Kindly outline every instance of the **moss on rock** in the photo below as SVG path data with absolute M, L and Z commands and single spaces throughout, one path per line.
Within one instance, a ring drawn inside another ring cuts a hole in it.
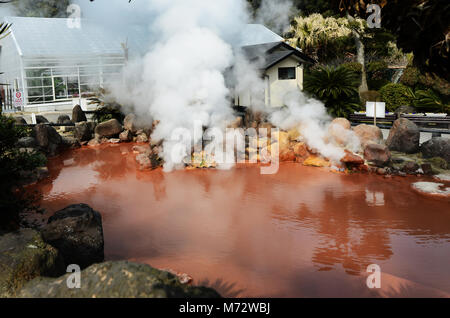
M 19 231 L 6 234 L 0 237 L 0 297 L 14 297 L 17 290 L 21 288 L 25 283 L 39 276 L 57 276 L 63 273 L 63 263 L 57 250 L 43 241 L 41 235 L 37 232 L 31 229 L 22 229 Z
M 77 289 L 69 289 L 67 286 L 67 281 L 73 274 L 68 274 L 56 279 L 42 278 L 37 278 L 26 284 L 19 293 L 19 297 L 32 298 L 143 298 L 216 298 L 221 296 L 211 288 L 203 287 L 198 287 L 181 284 L 177 277 L 168 272 L 159 270 L 147 265 L 134 263 L 126 261 L 118 261 L 116 262 L 107 262 L 99 264 L 95 264 L 82 271 L 80 276 L 81 284 L 81 288 Z

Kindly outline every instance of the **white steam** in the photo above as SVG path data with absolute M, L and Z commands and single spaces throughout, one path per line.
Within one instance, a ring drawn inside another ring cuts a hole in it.
M 330 142 L 327 142 L 328 137 L 328 129 L 331 119 L 327 112 L 323 103 L 315 99 L 309 98 L 304 94 L 300 92 L 293 92 L 285 96 L 285 103 L 287 107 L 270 114 L 269 119 L 272 124 L 284 130 L 297 129 L 308 146 L 316 151 L 326 158 L 338 163 L 345 154 L 344 150 L 340 147 Z
M 258 63 L 249 63 L 239 48 L 242 32 L 246 24 L 256 22 L 263 23 L 270 26 L 280 33 L 289 25 L 289 15 L 291 11 L 291 1 L 263 0 L 262 5 L 256 16 L 256 21 L 250 19 L 246 0 L 152 0 L 127 2 L 122 0 L 97 0 L 93 3 L 78 0 L 82 7 L 84 17 L 94 20 L 113 29 L 124 24 L 146 23 L 150 37 L 147 53 L 143 57 L 130 61 L 123 71 L 123 78 L 121 82 L 111 84 L 112 95 L 122 105 L 130 106 L 138 116 L 159 121 L 151 137 L 153 141 L 163 143 L 163 156 L 166 170 L 176 169 L 183 158 L 182 153 L 177 160 L 173 160 L 174 147 L 179 140 L 172 139 L 174 132 L 186 131 L 191 132 L 193 146 L 201 141 L 201 134 L 194 134 L 195 126 L 199 121 L 203 127 L 216 127 L 223 130 L 235 119 L 231 107 L 234 93 L 253 91 L 252 96 L 261 96 L 261 100 L 253 99 L 255 110 L 268 112 L 272 123 L 283 130 L 298 127 L 303 137 L 310 147 L 317 150 L 321 155 L 337 162 L 344 154 L 343 148 L 327 142 L 327 131 L 330 119 L 323 104 L 316 100 L 308 98 L 300 92 L 294 92 L 286 96 L 286 109 L 275 111 L 265 108 L 264 92 L 265 84 L 261 76 Z
M 279 34 L 283 34 L 289 29 L 290 25 L 290 17 L 295 14 L 296 10 L 295 10 L 293 5 L 292 0 L 280 0 L 276 1 L 270 0 L 262 0 L 260 7 L 256 13 L 256 22 L 267 26 L 275 32 Z

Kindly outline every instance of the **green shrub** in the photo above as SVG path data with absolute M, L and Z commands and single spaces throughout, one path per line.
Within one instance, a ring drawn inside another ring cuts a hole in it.
M 374 61 L 367 64 L 367 78 L 368 85 L 370 90 L 378 90 L 382 87 L 390 83 L 389 76 L 389 72 L 387 68 L 387 63 L 384 61 Z
M 362 64 L 357 62 L 347 62 L 349 63 L 344 63 L 340 66 L 343 68 L 353 72 L 357 74 L 358 76 L 361 75 L 362 69 Z
M 339 67 L 335 68 L 331 67 L 320 67 L 310 71 L 310 73 L 305 75 L 305 81 L 304 85 L 305 91 L 322 101 L 330 114 L 340 117 L 345 117 L 350 113 L 360 108 L 358 92 L 358 75 L 354 72 L 344 67 Z
M 414 87 L 416 86 L 419 81 L 420 72 L 417 68 L 413 67 L 407 67 L 404 71 L 400 79 L 400 83 L 401 83 L 407 86 Z
M 381 99 L 386 103 L 386 107 L 388 111 L 395 111 L 399 107 L 404 105 L 408 105 L 408 106 L 412 105 L 413 101 L 411 97 L 409 96 L 407 87 L 402 84 L 395 84 L 391 83 L 382 87 L 380 90 Z
M 416 90 L 415 95 L 416 99 L 414 104 L 420 111 L 427 112 L 433 112 L 450 113 L 450 105 L 444 103 L 442 99 L 437 93 L 430 89 L 428 90 Z
M 27 130 L 15 126 L 14 119 L 0 114 L 0 208 L 0 230 L 7 230 L 14 229 L 19 224 L 19 213 L 28 208 L 32 208 L 33 199 L 30 195 L 26 195 L 18 184 L 22 171 L 31 171 L 37 167 L 45 165 L 46 158 L 40 154 L 35 152 L 32 153 L 22 152 L 16 147 L 18 139 L 27 135 Z
M 367 72 L 372 73 L 383 71 L 385 71 L 386 70 L 388 65 L 387 64 L 385 61 L 372 61 L 374 62 L 369 62 L 367 65 Z
M 424 88 L 428 89 L 432 89 L 437 92 L 443 96 L 447 98 L 450 97 L 450 83 L 446 80 L 434 74 L 427 73 L 419 76 L 419 84 L 423 86 Z

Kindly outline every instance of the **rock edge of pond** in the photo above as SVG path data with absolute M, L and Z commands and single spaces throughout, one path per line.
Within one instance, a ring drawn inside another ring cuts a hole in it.
M 104 262 L 104 241 L 101 214 L 85 204 L 75 204 L 67 207 L 57 212 L 49 219 L 47 224 L 38 229 L 24 228 L 0 236 L 0 298 L 20 297 L 31 298 L 44 298 L 48 297 L 57 298 L 111 298 L 115 297 L 132 298 L 172 298 L 210 298 L 221 297 L 216 291 L 208 287 L 194 286 L 187 284 L 183 273 L 183 279 L 169 271 L 156 269 L 148 265 L 124 261 L 112 261 Z M 68 283 L 73 277 L 73 269 L 67 266 L 75 264 L 81 269 L 80 276 L 81 288 L 69 288 Z

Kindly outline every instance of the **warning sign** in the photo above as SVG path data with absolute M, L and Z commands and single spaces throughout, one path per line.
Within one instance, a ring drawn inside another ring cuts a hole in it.
M 24 105 L 23 96 L 22 92 L 18 91 L 17 91 L 14 96 L 14 106 L 17 107 L 22 107 Z

